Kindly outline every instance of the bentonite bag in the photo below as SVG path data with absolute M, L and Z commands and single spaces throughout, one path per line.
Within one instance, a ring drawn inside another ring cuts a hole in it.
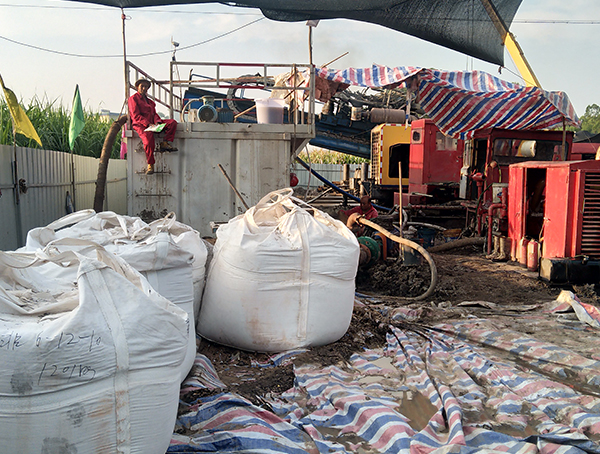
M 163 454 L 169 445 L 176 417 L 180 387 L 179 368 L 185 356 L 188 342 L 189 319 L 187 313 L 154 291 L 143 277 L 125 262 L 99 248 L 97 261 L 71 251 L 53 255 L 50 249 L 34 253 L 0 252 L 0 414 L 0 451 L 10 453 L 74 453 L 81 454 L 116 453 Z
M 338 340 L 347 330 L 351 320 L 354 301 L 355 279 L 358 264 L 359 246 L 355 237 L 343 224 L 324 213 L 310 208 L 291 196 L 292 189 L 272 192 L 244 214 L 219 227 L 197 326 L 199 334 L 212 341 L 247 350 L 273 352 L 299 347 L 324 345 Z
M 33 251 L 46 246 L 57 239 L 75 238 L 88 240 L 101 245 L 109 251 L 122 258 L 146 277 L 154 289 L 169 300 L 188 312 L 191 322 L 191 327 L 188 353 L 181 369 L 181 379 L 184 380 L 192 367 L 196 353 L 195 323 L 199 311 L 204 284 L 207 249 L 197 231 L 186 225 L 176 221 L 174 212 L 148 225 L 139 218 L 120 215 L 113 212 L 96 213 L 92 210 L 83 210 L 63 217 L 45 227 L 29 230 L 24 250 Z

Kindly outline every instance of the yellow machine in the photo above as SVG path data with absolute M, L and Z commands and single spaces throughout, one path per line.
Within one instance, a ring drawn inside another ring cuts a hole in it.
M 371 134 L 371 178 L 376 185 L 398 190 L 399 185 L 400 163 L 402 167 L 402 185 L 408 186 L 408 170 L 410 152 L 411 132 L 410 126 L 406 127 L 403 125 L 388 123 L 386 124 L 381 124 L 372 129 Z

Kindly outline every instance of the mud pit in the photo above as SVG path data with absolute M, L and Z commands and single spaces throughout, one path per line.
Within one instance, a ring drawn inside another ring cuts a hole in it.
M 324 367 L 347 362 L 351 355 L 366 348 L 372 349 L 384 346 L 390 322 L 395 310 L 412 310 L 415 325 L 430 325 L 448 320 L 463 319 L 472 315 L 490 320 L 501 330 L 509 328 L 527 335 L 556 342 L 557 336 L 563 337 L 565 345 L 589 357 L 595 355 L 592 342 L 588 349 L 580 344 L 581 330 L 572 330 L 567 326 L 533 322 L 529 316 L 536 313 L 542 303 L 548 303 L 556 299 L 562 288 L 547 285 L 515 263 L 494 263 L 482 256 L 480 247 L 471 246 L 443 253 L 432 254 L 438 271 L 438 283 L 432 296 L 426 300 L 418 302 L 405 297 L 423 294 L 429 286 L 430 272 L 427 263 L 420 266 L 377 266 L 357 277 L 357 291 L 369 296 L 355 306 L 352 323 L 347 333 L 336 343 L 312 349 L 294 357 L 293 364 L 297 367 L 307 363 Z M 210 359 L 227 391 L 238 394 L 260 406 L 264 395 L 279 394 L 294 385 L 293 365 L 289 363 L 274 367 L 257 367 L 257 363 L 268 361 L 269 355 L 242 351 L 217 345 L 203 339 L 197 351 Z M 582 301 L 597 305 L 597 297 L 594 287 L 572 288 Z M 220 393 L 224 390 L 198 390 L 183 397 L 186 402 L 192 402 L 197 398 Z

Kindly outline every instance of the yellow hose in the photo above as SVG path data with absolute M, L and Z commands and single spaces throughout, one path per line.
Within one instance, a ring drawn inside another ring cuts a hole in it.
M 420 296 L 416 297 L 406 298 L 413 300 L 422 300 L 430 296 L 433 292 L 437 283 L 438 276 L 436 267 L 431 255 L 427 252 L 425 248 L 414 242 L 395 235 L 383 228 L 377 224 L 370 221 L 363 217 L 359 217 L 355 220 L 360 224 L 368 226 L 378 231 L 383 234 L 388 238 L 396 242 L 407 246 L 419 252 L 426 260 L 430 266 L 431 276 L 431 281 L 428 290 Z

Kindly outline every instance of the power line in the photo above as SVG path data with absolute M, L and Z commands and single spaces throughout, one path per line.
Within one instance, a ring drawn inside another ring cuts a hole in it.
M 214 41 L 218 39 L 231 34 L 251 25 L 265 19 L 265 17 L 260 17 L 260 18 L 250 22 L 230 31 L 198 43 L 190 45 L 177 48 L 177 51 L 185 50 Z M 162 51 L 142 54 L 134 55 L 132 56 L 141 57 L 155 55 L 169 53 L 173 52 L 171 50 L 167 51 Z
M 595 25 L 600 24 L 600 20 L 549 20 L 551 19 L 545 20 L 527 20 L 513 20 L 512 23 L 536 24 L 571 24 L 575 25 L 586 24 Z
M 0 7 L 26 8 L 47 9 L 78 10 L 106 11 L 113 12 L 117 10 L 115 7 L 109 6 L 100 7 L 82 6 L 69 6 L 47 5 L 20 5 L 0 3 Z M 163 14 L 167 13 L 184 14 L 197 14 L 220 15 L 262 15 L 258 12 L 254 13 L 248 12 L 229 12 L 207 11 L 176 10 L 164 9 L 157 9 L 145 8 L 139 12 L 150 13 L 159 13 Z
M 17 41 L 0 35 L 0 39 L 19 45 L 37 50 L 65 56 L 84 58 L 122 58 L 123 54 L 103 55 L 99 55 L 79 54 L 60 51 L 41 47 Z M 236 32 L 255 23 L 265 19 L 264 16 L 260 18 L 245 24 L 232 30 L 203 41 L 190 45 L 178 48 L 177 50 L 179 51 L 199 46 L 216 40 Z M 129 57 L 141 57 L 173 53 L 172 52 L 172 50 L 161 51 L 139 54 L 130 54 Z

